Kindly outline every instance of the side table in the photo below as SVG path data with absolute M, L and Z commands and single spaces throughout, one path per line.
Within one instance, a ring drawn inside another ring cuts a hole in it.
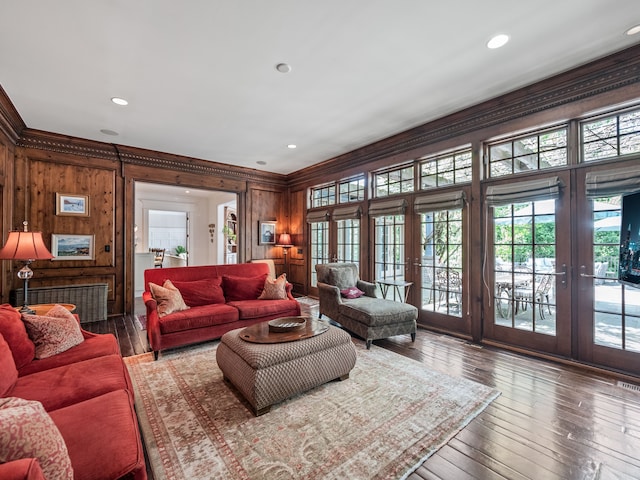
M 377 282 L 380 286 L 383 297 L 386 299 L 389 288 L 393 286 L 398 296 L 403 299 L 404 303 L 406 303 L 409 294 L 410 288 L 414 283 L 402 280 L 383 279 L 381 280 L 377 280 Z M 403 289 L 403 293 L 399 290 L 402 288 Z
M 57 304 L 33 304 L 35 305 L 28 305 L 29 308 L 34 311 L 36 315 L 44 315 L 52 308 Z M 76 309 L 76 305 L 63 303 L 62 304 L 58 304 L 64 307 L 72 313 L 74 313 Z M 19 311 L 23 306 L 15 307 L 14 308 Z

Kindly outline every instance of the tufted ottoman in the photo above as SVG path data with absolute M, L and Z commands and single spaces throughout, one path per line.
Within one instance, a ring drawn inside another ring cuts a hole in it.
M 243 340 L 239 335 L 244 329 L 231 330 L 223 335 L 216 351 L 217 362 L 226 380 L 232 383 L 250 404 L 256 416 L 267 413 L 273 405 L 285 399 L 313 388 L 335 379 L 345 380 L 356 363 L 356 351 L 349 334 L 342 330 L 329 325 L 325 332 L 312 337 L 283 343 L 253 343 Z

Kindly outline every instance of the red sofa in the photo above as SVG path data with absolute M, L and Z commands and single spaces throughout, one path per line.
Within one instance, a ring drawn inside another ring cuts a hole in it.
M 258 300 L 269 272 L 269 266 L 264 263 L 233 264 L 150 269 L 145 271 L 145 291 L 143 295 L 147 313 L 147 330 L 150 345 L 156 358 L 161 350 L 219 338 L 228 331 L 263 321 L 286 316 L 299 316 L 301 312 L 299 303 L 291 295 L 292 285 L 286 282 L 286 299 L 270 300 Z M 150 292 L 149 283 L 162 286 L 166 280 L 170 280 L 181 293 L 186 304 L 190 308 L 159 317 L 157 307 L 157 303 Z
M 0 305 L 0 401 L 22 399 L 40 402 L 62 436 L 76 479 L 130 479 L 143 480 L 147 478 L 144 456 L 134 405 L 134 395 L 130 378 L 120 353 L 116 338 L 110 334 L 100 335 L 81 330 L 84 341 L 63 352 L 44 359 L 35 359 L 35 346 L 28 335 L 20 314 L 10 304 Z M 31 457 L 0 464 L 0 479 L 43 479 L 39 463 Z

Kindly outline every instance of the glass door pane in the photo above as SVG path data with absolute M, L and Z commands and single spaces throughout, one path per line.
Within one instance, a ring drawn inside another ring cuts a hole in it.
M 327 221 L 310 223 L 310 265 L 311 287 L 316 288 L 317 286 L 317 275 L 315 269 L 315 264 L 329 263 L 329 222 Z
M 404 223 L 405 219 L 405 215 L 391 215 L 374 218 L 374 275 L 376 281 L 405 281 L 405 227 Z M 387 298 L 397 301 L 405 301 L 394 287 L 387 290 Z

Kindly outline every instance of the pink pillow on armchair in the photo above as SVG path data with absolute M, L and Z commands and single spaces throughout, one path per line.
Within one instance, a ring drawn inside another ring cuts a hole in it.
M 342 297 L 349 299 L 353 299 L 361 297 L 365 293 L 356 287 L 350 287 L 340 291 Z

